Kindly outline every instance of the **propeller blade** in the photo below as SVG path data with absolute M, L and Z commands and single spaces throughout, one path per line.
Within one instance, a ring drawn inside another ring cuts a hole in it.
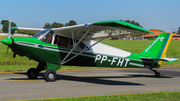
M 10 38 L 11 34 L 11 18 L 10 16 L 9 20 L 8 33 L 8 38 Z M 7 46 L 6 61 L 6 65 L 7 65 L 7 61 L 8 55 L 9 46 Z
M 7 46 L 7 50 L 6 57 L 6 64 L 7 66 L 7 62 L 8 54 L 9 46 Z
M 11 18 L 10 16 L 9 20 L 8 33 L 8 38 L 10 38 L 11 34 Z

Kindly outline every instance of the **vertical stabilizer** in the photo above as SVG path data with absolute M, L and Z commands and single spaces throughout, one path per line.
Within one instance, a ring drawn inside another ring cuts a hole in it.
M 140 53 L 139 54 L 141 57 L 154 58 L 160 59 L 166 57 L 166 53 L 171 40 L 173 34 L 172 33 L 168 33 L 164 32 L 160 34 L 147 48 Z M 162 63 L 162 61 L 155 61 L 157 65 L 153 67 L 158 68 Z

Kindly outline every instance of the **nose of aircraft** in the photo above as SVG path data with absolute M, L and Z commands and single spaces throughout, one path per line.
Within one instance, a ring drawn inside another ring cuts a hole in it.
M 10 38 L 6 38 L 0 41 L 2 42 L 2 43 L 7 45 L 11 45 L 12 44 L 12 40 Z

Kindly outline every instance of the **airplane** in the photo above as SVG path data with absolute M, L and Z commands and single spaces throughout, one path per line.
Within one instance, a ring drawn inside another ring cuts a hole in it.
M 27 72 L 27 77 L 30 79 L 37 79 L 39 73 L 43 70 L 47 70 L 44 74 L 44 79 L 48 82 L 56 81 L 57 77 L 56 71 L 63 65 L 83 66 L 100 67 L 105 67 L 128 68 L 146 68 L 152 70 L 155 74 L 156 77 L 160 77 L 160 73 L 153 68 L 160 68 L 163 61 L 168 61 L 170 63 L 179 60 L 176 58 L 166 58 L 166 52 L 170 43 L 173 34 L 164 32 L 160 34 L 157 38 L 154 39 L 150 45 L 145 48 L 142 52 L 136 54 L 117 48 L 101 43 L 99 42 L 107 38 L 119 36 L 121 31 L 127 31 L 132 33 L 130 34 L 136 34 L 140 35 L 149 33 L 153 33 L 153 32 L 138 26 L 132 24 L 127 22 L 117 20 L 103 21 L 84 24 L 63 27 L 57 28 L 52 28 L 42 29 L 38 28 L 10 27 L 11 18 L 9 21 L 9 30 L 8 37 L 0 41 L 9 47 L 14 53 L 13 57 L 16 57 L 16 55 L 25 56 L 38 62 L 38 66 L 35 68 L 30 68 Z M 33 35 L 33 37 L 10 37 L 10 33 L 11 29 L 15 30 L 19 32 L 26 33 Z M 105 34 L 99 34 L 100 31 L 104 31 Z M 98 38 L 98 41 L 94 41 L 94 39 Z

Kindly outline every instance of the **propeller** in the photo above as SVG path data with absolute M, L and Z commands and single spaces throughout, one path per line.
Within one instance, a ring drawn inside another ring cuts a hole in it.
M 8 33 L 8 37 L 6 37 L 10 39 L 11 33 L 11 18 L 10 16 L 9 20 Z M 6 64 L 7 66 L 7 62 L 8 54 L 9 46 L 7 44 L 7 48 L 6 59 Z

